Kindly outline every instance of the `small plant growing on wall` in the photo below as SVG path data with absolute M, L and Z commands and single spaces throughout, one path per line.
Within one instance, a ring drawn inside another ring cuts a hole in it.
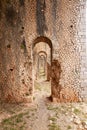
M 26 49 L 26 43 L 24 38 L 21 44 L 21 49 L 27 50 Z

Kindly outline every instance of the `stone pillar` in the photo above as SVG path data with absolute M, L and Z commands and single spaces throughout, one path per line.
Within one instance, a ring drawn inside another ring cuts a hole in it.
M 51 66 L 47 61 L 47 81 L 50 81 L 51 73 Z
M 52 95 L 51 95 L 53 103 L 54 102 L 78 102 L 79 101 L 79 97 L 78 94 L 73 88 L 69 87 L 62 87 L 60 84 L 60 79 L 62 70 L 61 69 L 60 62 L 59 64 L 58 60 L 53 60 L 52 62 L 51 77 L 51 89 L 52 87 L 51 91 Z
M 51 95 L 52 93 L 51 97 L 52 95 L 52 100 L 55 101 L 56 100 L 57 102 L 60 98 L 60 95 L 61 87 L 59 83 L 61 72 L 61 67 L 58 61 L 59 60 L 53 60 L 52 63 L 51 76 Z

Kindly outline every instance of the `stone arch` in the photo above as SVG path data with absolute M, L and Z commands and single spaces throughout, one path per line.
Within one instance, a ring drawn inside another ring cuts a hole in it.
M 45 51 L 41 51 L 38 53 L 38 57 L 40 55 L 41 57 L 41 55 L 45 56 L 46 62 L 46 75 L 47 81 L 50 81 L 51 73 L 51 63 L 50 65 L 47 61 L 47 53 Z
M 48 45 L 50 48 L 51 59 L 51 63 L 52 61 L 53 50 L 53 46 L 52 43 L 50 39 L 44 36 L 40 36 L 36 38 L 33 42 L 32 47 L 32 51 L 36 45 L 37 44 L 40 42 L 44 42 L 44 43 L 48 44 Z
M 43 68 L 46 80 L 47 80 L 47 53 L 43 51 L 40 51 L 38 54 L 38 70 L 39 68 L 40 58 L 44 59 L 43 63 L 45 63 L 43 65 L 45 66 Z
M 44 36 L 39 36 L 39 37 L 37 37 L 36 39 L 34 39 L 32 44 L 32 60 L 34 55 L 34 49 L 35 47 L 38 43 L 42 42 L 43 44 L 47 44 L 50 50 L 50 55 L 49 56 L 50 56 L 50 68 L 51 68 L 51 64 L 52 64 L 52 58 L 53 58 L 53 46 L 52 43 L 50 39 Z M 32 69 L 33 71 L 32 72 L 34 73 L 32 75 L 33 76 L 33 88 L 34 88 L 34 81 L 35 81 L 35 79 L 37 79 L 37 73 L 34 71 L 34 66 L 33 69 Z M 38 54 L 42 54 L 45 55 L 47 59 L 47 52 L 46 52 L 42 50 L 38 52 Z M 48 73 L 48 72 L 45 72 Z M 34 60 L 33 61 L 34 62 Z M 47 71 L 47 70 L 46 70 Z M 46 74 L 47 75 L 47 74 Z M 49 80 L 48 81 L 49 81 Z
M 47 53 L 45 51 L 41 51 L 37 54 L 40 55 L 38 54 L 43 55 L 44 54 L 47 58 Z

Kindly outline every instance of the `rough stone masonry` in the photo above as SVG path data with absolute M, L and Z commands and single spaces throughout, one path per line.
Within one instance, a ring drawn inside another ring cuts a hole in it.
M 86 0 L 0 0 L 0 100 L 4 102 L 13 102 L 11 103 L 18 102 L 16 103 L 23 102 L 32 102 L 33 98 L 33 59 L 33 49 L 35 45 L 41 42 L 45 42 L 49 46 L 51 50 L 51 94 L 53 101 L 62 102 L 68 102 L 87 101 L 87 76 L 86 41 Z M 53 71 L 55 72 L 56 80 L 53 76 Z M 59 68 L 61 68 L 61 74 L 59 69 Z M 55 88 L 55 93 L 53 92 Z M 59 76 L 58 78 L 58 74 L 60 74 Z

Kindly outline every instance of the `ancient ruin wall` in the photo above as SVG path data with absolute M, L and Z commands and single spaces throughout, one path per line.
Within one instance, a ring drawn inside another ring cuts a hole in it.
M 34 42 L 35 39 L 40 36 L 44 36 L 51 40 L 53 46 L 52 49 L 53 49 L 52 60 L 57 60 L 61 67 L 61 73 L 59 81 L 59 83 L 61 86 L 60 93 L 61 101 L 77 101 L 81 100 L 85 98 L 86 98 L 86 89 L 87 91 L 86 83 L 87 83 L 85 78 L 86 76 L 86 62 L 84 63 L 86 56 L 85 27 L 85 12 L 86 0 L 42 0 L 44 1 L 38 0 L 22 0 L 10 2 L 8 0 L 4 0 L 3 3 L 1 0 L 0 9 L 0 25 L 2 29 L 0 33 L 0 39 L 1 43 L 0 50 L 0 81 L 1 95 L 2 99 L 6 100 L 7 101 L 11 100 L 16 102 L 23 101 L 27 94 L 28 99 L 32 94 L 33 85 L 32 87 L 32 63 L 33 59 L 32 54 L 32 46 Z M 68 99 L 71 94 L 72 94 L 73 95 L 71 99 L 72 100 L 68 100 Z M 69 96 L 69 94 L 70 90 L 72 92 Z M 10 11 L 12 14 L 9 15 Z
M 25 34 L 25 4 L 23 0 L 14 0 L 16 1 L 6 0 L 2 1 L 0 0 L 0 29 L 1 27 L 0 32 L 0 95 L 1 99 L 0 100 L 3 100 L 7 102 L 29 102 L 31 101 L 32 89 L 32 85 L 31 70 L 32 69 L 31 67 L 30 56 L 27 49 Z
M 82 90 L 82 83 L 86 81 L 83 80 L 87 77 L 86 76 L 84 73 L 86 73 L 87 72 L 86 69 L 86 33 L 86 2 L 85 0 L 79 1 L 77 1 L 71 0 L 67 2 L 67 0 L 62 0 L 61 3 L 61 8 L 60 13 L 61 17 L 60 18 L 62 25 L 60 30 L 58 34 L 59 38 L 59 55 L 62 69 L 61 80 L 61 84 L 63 88 L 64 86 L 63 93 L 63 94 L 67 95 L 65 101 L 68 97 L 68 96 L 72 95 L 76 95 L 72 98 L 79 97 L 77 100 L 81 100 L 85 99 L 87 90 L 86 84 L 85 82 L 85 87 L 84 85 Z M 71 92 L 74 91 L 74 93 L 72 94 L 69 92 Z M 74 100 L 76 99 L 71 99 Z M 67 90 L 67 94 L 66 93 Z M 70 93 L 70 95 L 68 94 Z M 83 73 L 83 76 L 82 74 Z M 70 88 L 70 91 L 69 90 Z M 62 94 L 62 91 L 61 92 Z
M 82 100 L 82 95 L 84 98 L 84 94 L 83 95 L 81 85 L 83 81 L 81 77 L 82 65 L 81 67 L 82 62 L 81 57 L 83 57 L 82 51 L 85 46 L 85 9 L 86 1 L 84 0 L 80 1 L 68 0 L 50 0 L 45 0 L 41 2 L 42 1 L 36 0 L 32 4 L 32 1 L 29 2 L 29 4 L 27 0 L 27 28 L 28 26 L 27 32 L 29 36 L 29 40 L 31 45 L 33 44 L 33 40 L 38 37 L 40 36 L 44 36 L 48 37 L 51 41 L 53 46 L 53 60 L 57 59 L 59 63 L 60 63 L 62 71 L 61 73 L 60 80 L 59 79 L 62 88 L 61 92 L 62 94 L 67 93 L 65 99 L 62 100 L 66 101 L 72 95 L 70 94 L 69 96 L 69 92 L 70 90 L 73 96 L 72 101 L 77 101 Z M 86 50 L 84 49 L 84 54 L 86 57 Z M 32 20 L 31 17 L 31 13 L 32 15 Z M 84 90 L 83 89 L 83 94 L 84 92 Z M 82 15 L 83 13 L 84 15 L 84 16 Z M 76 97 L 76 99 L 73 98 Z M 83 45 L 84 47 L 81 46 Z M 83 72 L 84 74 L 84 69 Z M 84 22 L 84 26 L 83 24 Z M 83 32 L 84 30 L 84 34 Z M 83 41 L 84 39 L 84 43 Z

